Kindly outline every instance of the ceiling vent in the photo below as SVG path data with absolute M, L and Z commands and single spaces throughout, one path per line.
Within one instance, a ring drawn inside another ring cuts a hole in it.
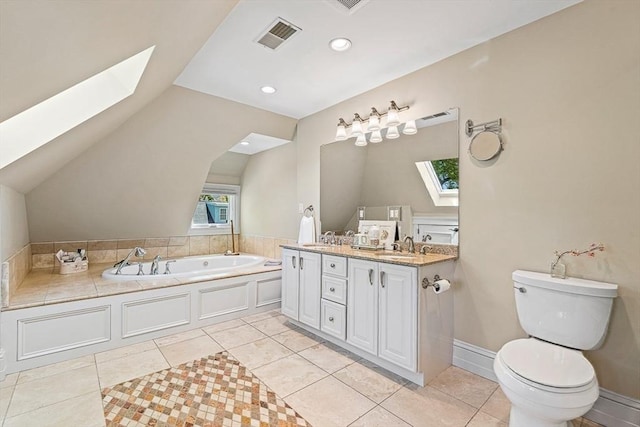
M 258 43 L 270 49 L 274 50 L 298 32 L 302 30 L 281 18 L 277 18 L 269 27 L 269 28 L 263 35 L 258 38 L 257 43 Z
M 361 8 L 371 0 L 324 0 L 340 11 L 348 15 L 350 15 L 354 13 Z

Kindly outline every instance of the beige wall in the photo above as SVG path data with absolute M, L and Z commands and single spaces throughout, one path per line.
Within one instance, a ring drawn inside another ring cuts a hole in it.
M 250 156 L 242 178 L 241 201 L 241 235 L 268 236 L 278 238 L 297 239 L 298 227 L 300 216 L 297 212 L 296 197 L 296 146 L 293 142 Z
M 25 199 L 24 195 L 6 186 L 0 185 L 0 262 L 6 261 L 10 257 L 29 243 L 29 237 Z
M 392 99 L 411 106 L 410 115 L 415 118 L 459 106 L 462 123 L 470 118 L 477 122 L 504 118 L 505 150 L 495 162 L 481 164 L 471 160 L 467 153 L 469 138 L 460 130 L 461 176 L 460 253 L 455 280 L 455 338 L 496 351 L 507 341 L 524 335 L 516 316 L 511 278 L 513 269 L 547 270 L 555 250 L 587 247 L 592 242 L 602 241 L 608 249 L 594 258 L 567 258 L 568 274 L 619 284 L 619 296 L 615 302 L 608 338 L 600 350 L 586 352 L 597 371 L 601 387 L 638 399 L 640 395 L 640 246 L 640 142 L 633 125 L 640 116 L 640 2 L 634 1 L 586 1 L 299 121 L 298 127 L 298 201 L 319 205 L 319 146 L 333 139 L 336 120 L 359 111 L 383 107 Z
M 113 133 L 73 160 L 43 183 L 26 195 L 31 241 L 36 242 L 70 240 L 87 240 L 142 237 L 147 236 L 168 237 L 187 233 L 198 196 L 207 177 L 212 161 L 224 153 L 249 133 L 254 132 L 291 140 L 295 126 L 294 119 L 176 86 L 172 86 L 160 96 Z

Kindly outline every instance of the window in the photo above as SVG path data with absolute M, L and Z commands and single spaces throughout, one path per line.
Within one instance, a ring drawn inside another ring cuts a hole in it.
M 0 150 L 3 154 L 0 158 L 0 169 L 24 156 L 119 102 L 134 93 L 155 47 L 155 45 L 59 93 L 0 123 Z
M 192 218 L 190 234 L 226 234 L 230 233 L 230 222 L 234 221 L 234 231 L 239 232 L 238 222 L 239 210 L 240 187 L 233 185 L 211 184 L 206 183 L 200 195 Z
M 416 165 L 431 198 L 436 206 L 459 206 L 458 193 L 459 182 L 458 171 L 458 158 L 416 162 Z

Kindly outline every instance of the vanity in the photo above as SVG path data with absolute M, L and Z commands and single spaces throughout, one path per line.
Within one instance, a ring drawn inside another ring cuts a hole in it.
M 423 255 L 382 251 L 357 250 L 345 245 L 337 246 L 315 244 L 311 245 L 282 245 L 282 314 L 288 317 L 292 323 L 324 339 L 348 350 L 388 370 L 422 386 L 451 365 L 453 344 L 453 297 L 451 291 L 435 292 L 433 284 L 438 278 L 449 279 L 453 277 L 456 256 L 428 253 Z

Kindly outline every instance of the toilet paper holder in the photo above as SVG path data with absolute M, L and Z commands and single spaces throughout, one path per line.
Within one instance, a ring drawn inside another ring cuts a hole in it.
M 422 280 L 422 287 L 423 289 L 427 289 L 430 285 L 432 287 L 436 290 L 434 291 L 438 291 L 440 290 L 440 286 L 437 282 L 442 279 L 441 278 L 437 273 L 433 278 L 433 282 L 430 282 L 428 278 L 424 277 Z

